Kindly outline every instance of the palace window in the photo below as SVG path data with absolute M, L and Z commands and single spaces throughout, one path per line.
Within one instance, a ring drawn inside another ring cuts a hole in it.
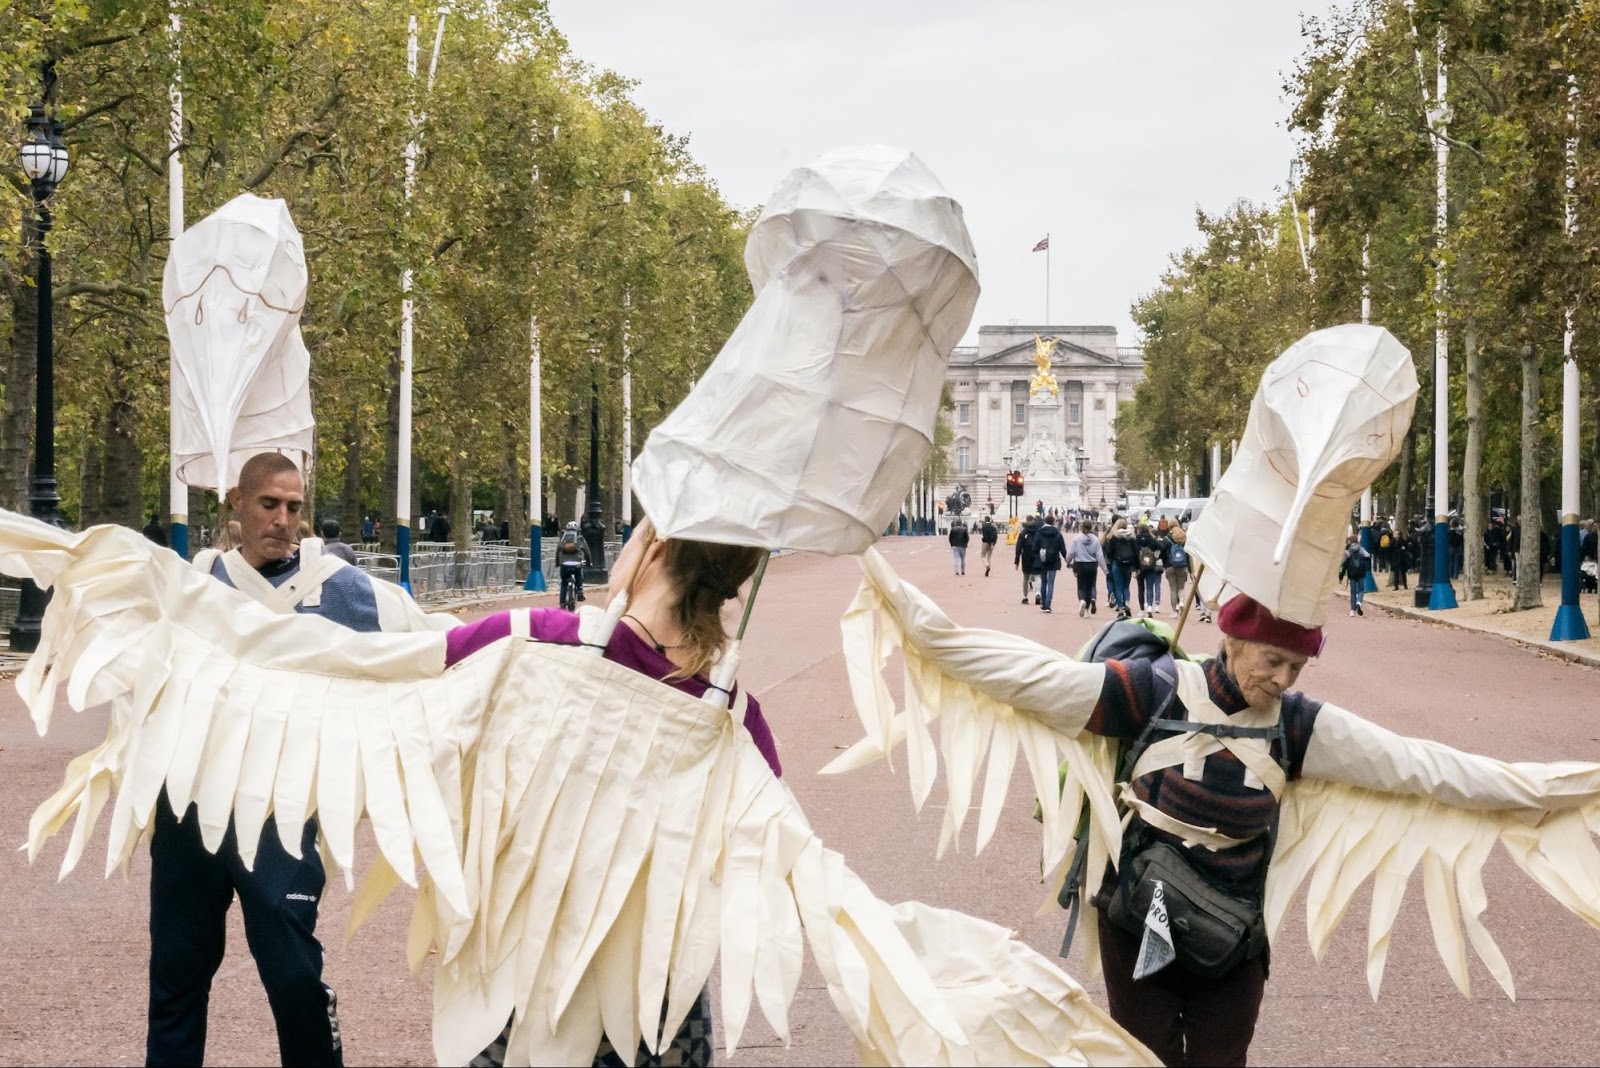
M 1013 420 L 1015 425 L 1024 425 L 1026 422 L 1026 402 L 1014 402 L 1014 415 Z
M 1077 402 L 1073 402 L 1068 405 L 1069 425 L 1079 425 L 1081 422 L 1081 405 Z
M 959 425 L 966 425 L 970 424 L 971 418 L 971 402 L 959 402 L 957 405 L 957 421 Z
M 969 472 L 971 469 L 971 446 L 963 444 L 957 447 L 957 467 L 959 472 Z

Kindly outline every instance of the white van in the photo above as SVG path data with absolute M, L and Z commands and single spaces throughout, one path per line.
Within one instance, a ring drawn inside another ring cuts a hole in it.
M 1200 515 L 1209 502 L 1209 498 L 1169 498 L 1161 501 L 1150 512 L 1150 521 L 1156 522 L 1163 518 L 1173 521 L 1186 528 Z

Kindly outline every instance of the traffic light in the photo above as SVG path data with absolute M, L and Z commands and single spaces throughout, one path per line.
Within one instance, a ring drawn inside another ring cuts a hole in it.
M 1006 477 L 1006 495 L 1013 497 L 1022 497 L 1025 491 L 1023 476 L 1019 471 L 1010 471 Z

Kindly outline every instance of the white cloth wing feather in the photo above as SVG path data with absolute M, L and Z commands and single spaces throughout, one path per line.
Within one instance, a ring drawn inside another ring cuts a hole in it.
M 1113 744 L 1082 731 L 1099 699 L 1105 671 L 1103 665 L 1082 663 L 1039 644 L 1004 632 L 956 626 L 925 594 L 899 578 L 875 549 L 862 555 L 863 583 L 840 624 L 852 694 L 867 736 L 822 770 L 837 774 L 887 756 L 904 741 L 912 799 L 920 811 L 936 777 L 938 753 L 943 752 L 949 795 L 938 851 L 958 842 L 987 750 L 988 764 L 980 795 L 977 849 L 983 850 L 999 821 L 1019 747 L 1041 804 L 1043 824 L 1042 872 L 1053 872 L 1068 856 L 1083 803 L 1089 802 L 1092 821 L 1089 862 L 1097 872 L 1120 855 L 1120 831 L 1110 787 L 1115 765 Z M 893 651 L 903 653 L 905 712 L 897 712 L 883 674 Z M 1057 769 L 1064 759 L 1070 772 L 1062 783 Z M 930 725 L 940 722 L 940 741 L 935 745 Z
M 1378 995 L 1396 916 L 1414 870 L 1422 867 L 1424 896 L 1436 947 L 1453 981 L 1465 996 L 1470 993 L 1466 956 L 1469 945 L 1509 997 L 1516 995 L 1507 961 L 1481 920 L 1488 903 L 1481 870 L 1497 841 L 1542 888 L 1591 925 L 1600 928 L 1600 853 L 1590 835 L 1600 830 L 1600 763 L 1514 764 L 1456 750 L 1439 743 L 1397 735 L 1336 706 L 1324 704 L 1318 714 L 1300 780 L 1289 786 L 1265 900 L 1269 933 L 1277 933 L 1294 893 L 1307 879 L 1307 929 L 1313 952 L 1320 960 L 1359 887 L 1370 878 L 1374 886 L 1368 925 L 1368 982 L 1374 998 Z
M 60 684 L 74 709 L 111 702 L 107 741 L 70 764 L 62 787 L 36 810 L 29 827 L 29 859 L 75 814 L 78 819 L 60 873 L 73 869 L 103 807 L 114 793 L 106 872 L 124 864 L 149 828 L 157 798 L 166 788 L 178 813 L 197 801 L 203 841 L 215 849 L 233 816 L 242 857 L 250 863 L 269 814 L 294 828 L 315 810 L 335 861 L 348 873 L 354 869 L 354 826 L 371 806 L 380 849 L 393 869 L 414 886 L 418 851 L 447 902 L 465 908 L 458 847 L 443 801 L 445 787 L 458 793 L 463 744 L 475 738 L 497 668 L 487 663 L 442 680 L 445 644 L 442 633 L 360 635 L 316 616 L 280 616 L 148 542 L 136 531 L 107 525 L 74 535 L 0 510 L 0 570 L 32 576 L 58 590 L 45 616 L 40 646 L 16 682 L 41 734 L 47 730 Z M 298 852 L 299 834 L 284 835 L 285 848 Z M 406 684 L 406 698 L 393 701 L 394 684 Z

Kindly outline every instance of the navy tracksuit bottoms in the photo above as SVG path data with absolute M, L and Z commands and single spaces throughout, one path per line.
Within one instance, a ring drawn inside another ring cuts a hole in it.
M 159 798 L 152 838 L 150 995 L 147 1064 L 153 1066 L 196 1066 L 203 1063 L 211 982 L 224 957 L 227 910 L 238 893 L 249 946 L 275 1018 L 282 1063 L 285 1067 L 343 1065 L 335 995 L 322 981 L 323 952 L 315 933 L 318 903 L 326 880 L 316 843 L 317 823 L 310 820 L 301 832 L 301 859 L 294 858 L 281 844 L 274 820 L 266 821 L 252 870 L 246 869 L 237 852 L 235 830 L 231 824 L 217 854 L 205 850 L 193 804 L 180 823 L 164 791 Z

